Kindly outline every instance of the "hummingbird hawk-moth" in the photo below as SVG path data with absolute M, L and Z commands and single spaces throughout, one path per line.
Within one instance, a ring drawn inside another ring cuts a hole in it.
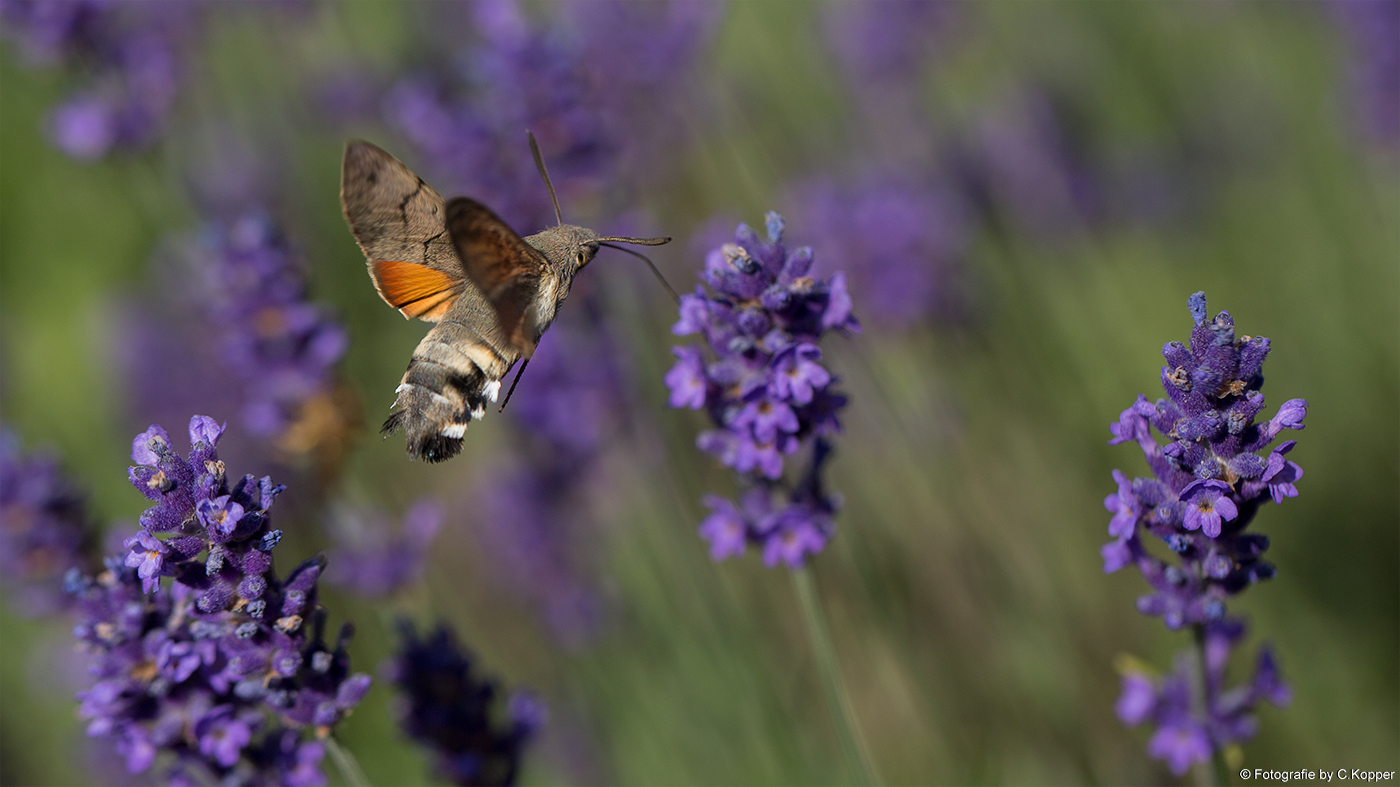
M 344 216 L 366 259 L 371 280 L 382 299 L 405 316 L 435 323 L 415 349 L 395 395 L 394 410 L 380 429 L 383 435 L 403 429 L 408 456 L 436 463 L 456 456 L 469 423 L 483 416 L 488 402 L 497 401 L 503 376 L 520 360 L 522 370 L 568 294 L 574 275 L 591 261 L 601 246 L 611 241 L 649 245 L 665 244 L 670 238 L 600 237 L 593 229 L 563 224 L 556 196 L 532 134 L 530 148 L 549 193 L 559 225 L 523 238 L 484 205 L 466 196 L 446 200 L 395 157 L 367 141 L 348 141 L 342 167 L 341 199 Z

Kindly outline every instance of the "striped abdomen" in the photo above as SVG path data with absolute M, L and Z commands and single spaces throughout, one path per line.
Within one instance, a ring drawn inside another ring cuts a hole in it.
M 395 410 L 383 424 L 380 432 L 385 435 L 402 428 L 407 436 L 406 450 L 409 456 L 431 462 L 445 461 L 460 452 L 462 439 L 470 422 L 483 416 L 488 403 L 496 401 L 502 378 L 516 359 L 514 352 L 498 349 L 483 335 L 489 331 L 473 328 L 479 315 L 458 307 L 466 305 L 459 301 L 418 345 L 396 392 Z

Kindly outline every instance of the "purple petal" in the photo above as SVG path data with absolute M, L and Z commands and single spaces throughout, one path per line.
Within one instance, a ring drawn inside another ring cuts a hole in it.
M 153 424 L 144 432 L 133 438 L 131 458 L 136 465 L 155 466 L 159 464 L 159 455 L 151 447 L 151 440 L 158 440 L 166 446 L 169 446 L 169 436 L 165 429 L 159 425 Z
M 227 425 L 226 421 L 222 426 L 208 416 L 196 415 L 191 418 L 189 425 L 189 432 L 190 442 L 192 447 L 202 442 L 206 443 L 211 446 L 216 446 Z

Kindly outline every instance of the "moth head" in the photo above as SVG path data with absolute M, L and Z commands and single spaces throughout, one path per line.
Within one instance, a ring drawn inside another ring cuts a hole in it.
M 580 269 L 589 263 L 599 251 L 600 239 L 596 232 L 588 228 L 574 225 L 559 225 L 547 229 L 531 237 L 530 243 L 542 252 L 561 279 L 567 281 Z
M 622 236 L 600 237 L 592 230 L 580 226 L 564 224 L 556 195 L 536 139 L 532 133 L 527 131 L 527 137 L 537 169 L 549 195 L 559 225 L 532 237 L 532 243 L 543 252 L 563 281 L 563 287 L 558 290 L 557 301 L 562 302 L 567 295 L 572 276 L 591 261 L 601 246 L 607 246 L 643 259 L 675 300 L 679 301 L 679 296 L 646 256 L 614 244 L 621 243 L 654 246 L 670 242 L 670 237 L 641 238 Z

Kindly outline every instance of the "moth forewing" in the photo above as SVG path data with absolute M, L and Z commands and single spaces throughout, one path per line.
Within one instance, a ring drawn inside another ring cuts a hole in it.
M 395 261 L 424 265 L 457 280 L 464 279 L 464 274 L 454 252 L 445 227 L 445 201 L 438 193 L 393 156 L 371 143 L 356 140 L 347 143 L 343 160 L 341 199 L 344 215 L 357 242 L 368 260 Z

